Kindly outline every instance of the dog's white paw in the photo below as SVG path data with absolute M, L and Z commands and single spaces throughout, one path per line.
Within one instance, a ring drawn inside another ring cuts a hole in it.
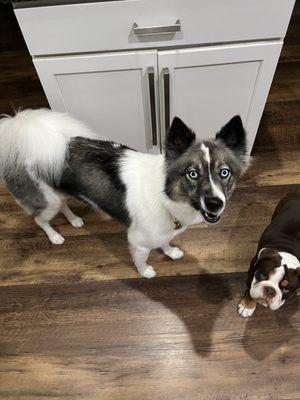
M 175 260 L 180 258 L 183 257 L 184 253 L 184 252 L 177 247 L 170 247 L 168 250 L 164 251 L 165 254 L 172 259 Z
M 239 303 L 238 306 L 238 314 L 245 318 L 247 318 L 253 315 L 254 311 L 255 311 L 255 307 L 253 308 L 249 308 L 245 307 L 242 303 Z
M 75 218 L 70 221 L 70 222 L 73 227 L 77 227 L 78 228 L 83 226 L 84 224 L 84 222 L 82 218 L 78 217 Z
M 150 279 L 156 276 L 156 273 L 153 267 L 149 265 L 147 265 L 147 266 L 143 268 L 139 268 L 138 270 L 141 276 L 145 277 L 146 278 Z
M 49 236 L 50 241 L 54 244 L 59 244 L 57 245 L 63 244 L 65 240 L 64 237 L 57 232 L 54 233 L 50 235 Z

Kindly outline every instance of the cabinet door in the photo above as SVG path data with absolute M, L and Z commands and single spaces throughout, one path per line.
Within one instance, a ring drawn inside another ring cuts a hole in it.
M 282 46 L 281 41 L 251 44 L 219 46 L 158 52 L 159 78 L 161 114 L 161 127 L 163 135 L 172 118 L 176 115 L 183 119 L 197 134 L 201 138 L 212 138 L 216 133 L 232 116 L 239 114 L 244 122 L 248 135 L 249 150 L 252 149 L 255 137 Z
M 159 131 L 156 126 L 159 122 L 156 116 L 158 111 L 155 99 L 155 95 L 157 83 L 157 51 L 151 51 L 139 52 L 118 53 L 95 55 L 59 57 L 34 59 L 34 63 L 41 81 L 50 105 L 52 109 L 57 111 L 68 112 L 77 118 L 89 124 L 93 130 L 99 133 L 99 137 L 125 144 L 133 148 L 146 152 L 159 152 Z

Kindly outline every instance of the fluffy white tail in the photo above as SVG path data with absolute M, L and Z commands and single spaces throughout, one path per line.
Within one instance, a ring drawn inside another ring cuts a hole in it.
M 87 126 L 73 118 L 67 114 L 55 112 L 45 109 L 29 110 L 20 111 L 13 117 L 8 116 L 0 119 L 0 176 L 11 175 L 19 168 L 29 168 L 33 170 L 39 171 L 50 179 L 58 179 L 62 170 L 68 143 L 72 137 L 80 136 L 92 138 L 97 138 L 96 134 L 90 130 Z

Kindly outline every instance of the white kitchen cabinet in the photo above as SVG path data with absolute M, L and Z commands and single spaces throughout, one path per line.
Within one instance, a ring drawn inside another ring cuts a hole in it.
M 86 122 L 102 137 L 122 143 L 145 152 L 156 152 L 161 150 L 166 130 L 173 116 L 177 115 L 196 131 L 199 138 L 212 137 L 233 115 L 240 114 L 247 130 L 251 150 L 271 83 L 295 0 L 213 0 L 123 0 L 119 1 L 105 1 L 81 4 L 65 4 L 50 6 L 18 8 L 15 12 L 51 108 L 60 111 L 67 111 Z M 47 4 L 47 0 L 40 0 L 39 5 Z
M 157 127 L 151 125 L 151 120 L 158 124 L 157 118 L 151 116 L 150 95 L 155 96 L 150 90 L 156 91 L 157 79 L 157 51 L 142 51 L 138 52 L 118 53 L 96 55 L 59 57 L 33 60 L 50 105 L 52 109 L 57 111 L 68 112 L 79 119 L 88 122 L 92 129 L 99 133 L 99 137 L 119 142 L 143 151 L 150 151 L 154 152 L 158 149 Z M 157 115 L 158 110 L 154 109 L 155 113 Z M 152 102 L 152 108 L 156 103 Z
M 34 62 L 52 110 L 66 111 L 84 121 L 88 121 L 91 126 L 101 137 L 120 142 L 138 150 L 156 152 L 160 143 L 159 131 L 163 139 L 172 118 L 176 115 L 180 117 L 195 130 L 199 138 L 210 138 L 235 114 L 241 115 L 247 131 L 249 140 L 249 148 L 252 148 L 258 126 L 282 45 L 281 41 L 244 45 L 235 45 L 164 51 L 144 51 L 83 56 L 77 56 L 35 59 Z M 151 114 L 151 105 L 155 111 L 155 115 Z M 149 85 L 153 79 L 153 86 Z M 153 90 L 151 94 L 149 88 Z
M 200 138 L 211 138 L 232 116 L 239 114 L 243 120 L 248 136 L 249 149 L 252 148 L 257 130 L 275 70 L 282 46 L 282 42 L 267 42 L 262 43 L 222 46 L 167 51 L 158 53 L 158 64 L 160 75 L 161 132 L 163 137 L 172 117 L 178 116 L 189 124 Z M 164 90 L 165 84 L 169 89 L 167 94 Z

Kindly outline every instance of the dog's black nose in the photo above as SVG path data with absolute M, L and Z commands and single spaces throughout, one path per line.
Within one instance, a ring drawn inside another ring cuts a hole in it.
M 204 200 L 205 205 L 208 211 L 215 213 L 219 211 L 223 206 L 223 202 L 220 198 L 216 197 L 205 197 Z
M 267 286 L 265 287 L 264 288 L 264 293 L 267 298 L 271 298 L 275 297 L 276 293 L 276 290 L 271 287 Z

